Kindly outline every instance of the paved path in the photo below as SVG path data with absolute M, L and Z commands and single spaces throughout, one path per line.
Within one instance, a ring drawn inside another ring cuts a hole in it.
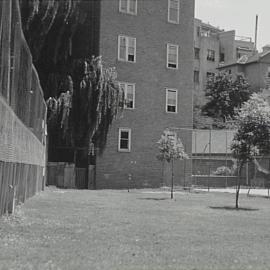
M 246 188 L 241 188 L 240 190 L 240 194 L 245 194 L 247 195 L 249 190 L 249 195 L 252 196 L 259 196 L 266 197 L 270 194 L 268 194 L 268 189 L 250 189 L 250 190 Z M 222 189 L 216 188 L 210 188 L 210 192 L 214 192 L 229 193 L 234 193 L 234 195 L 236 191 L 235 188 L 220 188 Z M 208 191 L 208 189 L 206 188 L 204 189 L 193 189 L 196 191 Z

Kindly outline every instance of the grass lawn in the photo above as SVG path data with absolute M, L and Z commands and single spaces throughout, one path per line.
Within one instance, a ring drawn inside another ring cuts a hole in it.
M 203 192 L 199 193 L 178 192 L 175 196 L 175 200 L 169 200 L 170 194 L 163 192 L 151 192 L 151 190 L 114 191 L 108 190 L 100 191 L 59 190 L 50 187 L 46 191 L 36 196 L 17 209 L 15 215 L 8 217 L 0 217 L 0 269 L 52 269 L 62 269 L 139 270 L 144 269 L 158 270 L 181 269 L 185 270 L 236 269 L 270 269 L 270 200 L 265 198 L 240 196 L 240 207 L 253 209 L 236 211 L 224 207 L 234 206 L 234 194 L 212 193 Z

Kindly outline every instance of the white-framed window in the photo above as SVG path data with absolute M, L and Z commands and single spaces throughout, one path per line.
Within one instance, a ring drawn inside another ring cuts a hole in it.
M 166 112 L 171 113 L 177 113 L 178 109 L 177 110 L 178 98 L 178 90 L 176 89 L 168 89 L 167 87 L 166 92 Z
M 179 14 L 180 4 L 180 0 L 168 0 L 168 22 L 172 23 L 179 24 Z
M 195 84 L 199 84 L 199 70 L 194 70 L 194 82 Z
M 129 128 L 119 128 L 118 148 L 118 151 L 121 152 L 130 152 L 131 148 L 131 129 Z
M 200 59 L 200 48 L 195 47 L 194 50 L 194 58 L 198 60 Z
M 208 49 L 207 52 L 207 60 L 210 61 L 214 62 L 215 60 L 215 50 Z
M 125 100 L 124 108 L 127 109 L 134 109 L 135 107 L 135 84 L 131 83 L 120 82 L 119 85 L 120 89 L 124 92 Z
M 167 44 L 167 68 L 178 69 L 178 45 L 171 44 Z
M 131 62 L 136 62 L 136 38 L 126 36 L 122 35 L 119 35 L 118 38 L 118 59 L 122 61 Z
M 125 13 L 135 15 L 137 14 L 137 0 L 119 0 L 119 11 Z

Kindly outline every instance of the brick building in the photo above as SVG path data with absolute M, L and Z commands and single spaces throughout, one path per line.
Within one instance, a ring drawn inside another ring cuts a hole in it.
M 263 46 L 263 51 L 250 56 L 243 56 L 239 59 L 237 61 L 233 61 L 223 65 L 218 68 L 221 71 L 227 71 L 234 74 L 242 73 L 247 79 L 252 89 L 257 91 L 262 89 L 266 90 L 265 95 L 270 96 L 269 89 L 270 91 L 270 45 Z
M 235 62 L 244 55 L 251 56 L 254 52 L 254 44 L 250 38 L 236 36 L 235 30 L 229 31 L 225 31 L 221 29 L 205 23 L 198 19 L 195 19 L 194 26 L 194 104 L 202 104 L 205 102 L 204 91 L 206 85 L 207 77 L 216 72 L 219 66 L 227 65 L 229 63 Z
M 94 34 L 99 36 L 98 52 L 108 66 L 115 66 L 118 72 L 118 79 L 125 92 L 127 103 L 122 117 L 116 120 L 109 131 L 107 145 L 102 156 L 97 157 L 96 176 L 96 188 L 125 188 L 128 184 L 128 175 L 131 187 L 156 187 L 166 183 L 167 167 L 164 174 L 162 163 L 155 158 L 158 153 L 157 142 L 165 128 L 169 127 L 186 128 L 175 130 L 181 137 L 187 153 L 191 153 L 191 140 L 192 116 L 193 71 L 193 46 L 194 0 L 150 0 L 146 1 L 134 0 L 107 0 L 97 1 L 96 8 L 99 12 L 100 16 L 93 18 L 95 24 L 100 30 Z M 175 183 L 180 183 L 186 176 L 191 174 L 191 162 L 179 161 L 175 169 Z

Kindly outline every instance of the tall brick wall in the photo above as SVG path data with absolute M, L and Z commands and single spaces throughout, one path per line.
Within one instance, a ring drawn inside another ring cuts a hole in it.
M 100 53 L 107 64 L 111 66 L 116 66 L 118 73 L 118 80 L 136 84 L 135 109 L 131 110 L 124 110 L 123 116 L 115 121 L 109 132 L 107 146 L 103 155 L 97 159 L 97 188 L 123 188 L 127 186 L 128 175 L 132 173 L 132 182 L 135 187 L 154 187 L 159 186 L 164 182 L 161 162 L 155 158 L 158 153 L 157 142 L 166 127 L 192 128 L 192 101 L 193 79 L 193 35 L 194 1 L 188 0 L 180 1 L 180 24 L 172 24 L 167 21 L 168 1 L 158 0 L 138 1 L 137 16 L 124 14 L 119 12 L 119 0 L 101 1 L 100 48 Z M 136 63 L 121 62 L 117 60 L 118 44 L 118 38 L 121 34 L 136 38 L 137 46 Z M 179 44 L 179 70 L 166 69 L 166 43 Z M 118 132 L 120 127 L 131 128 L 131 153 L 118 153 Z M 166 113 L 166 88 L 173 88 L 178 89 L 178 114 Z M 180 131 L 187 152 L 191 154 L 191 131 L 187 130 Z M 175 179 L 179 184 L 183 179 L 183 162 L 178 162 L 175 167 Z M 186 162 L 186 172 L 191 171 L 191 162 Z

